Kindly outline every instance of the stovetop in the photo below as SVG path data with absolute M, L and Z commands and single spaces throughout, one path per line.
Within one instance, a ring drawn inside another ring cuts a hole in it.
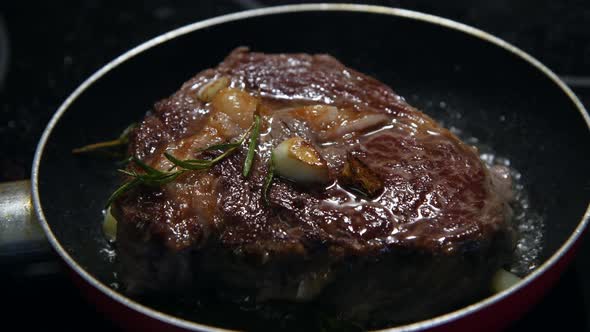
M 206 18 L 246 9 L 289 3 L 294 1 L 219 0 L 215 1 L 167 1 L 155 0 L 108 2 L 86 0 L 66 3 L 23 1 L 0 5 L 0 152 L 0 182 L 28 178 L 34 149 L 45 125 L 58 106 L 84 79 L 113 58 L 139 43 L 174 28 Z M 363 2 L 411 9 L 450 18 L 488 31 L 520 47 L 540 60 L 562 77 L 578 95 L 586 106 L 590 106 L 590 1 L 541 1 L 525 0 L 467 1 L 401 1 L 367 1 Z M 47 273 L 47 267 L 25 274 L 0 267 L 0 292 L 2 299 L 2 320 L 5 326 L 13 326 L 26 331 L 39 328 L 67 330 L 80 328 L 80 321 L 90 331 L 118 331 L 110 322 L 85 301 L 63 272 Z M 590 243 L 585 240 L 577 257 L 556 286 L 530 313 L 512 325 L 509 331 L 549 330 L 590 331 Z

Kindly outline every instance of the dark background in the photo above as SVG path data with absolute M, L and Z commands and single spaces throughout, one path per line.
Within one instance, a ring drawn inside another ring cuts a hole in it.
M 264 6 L 289 3 L 294 1 L 223 0 L 219 1 L 107 1 L 86 0 L 75 2 L 57 2 L 3 1 L 0 5 L 0 152 L 0 181 L 25 179 L 29 177 L 34 148 L 48 120 L 59 105 L 81 82 L 107 62 L 134 46 L 171 29 L 217 15 Z M 562 77 L 578 95 L 586 106 L 590 106 L 590 1 L 423 1 L 374 1 L 364 2 L 416 10 L 449 18 L 477 27 L 503 38 L 530 53 Z M 85 323 L 85 330 L 117 330 L 85 302 L 63 273 L 46 273 L 55 266 L 50 265 L 24 275 L 20 269 L 0 265 L 0 290 L 3 325 L 26 330 L 42 328 L 51 330 L 80 328 L 80 321 Z M 590 264 L 586 263 L 590 255 L 590 244 L 586 240 L 578 256 L 559 283 L 532 312 L 513 325 L 511 331 L 547 330 L 590 331 Z

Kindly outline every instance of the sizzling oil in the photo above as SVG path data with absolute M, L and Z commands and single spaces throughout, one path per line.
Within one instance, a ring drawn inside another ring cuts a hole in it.
M 478 148 L 480 155 L 480 159 L 489 167 L 497 165 L 507 167 L 510 171 L 512 179 L 513 200 L 511 204 L 513 211 L 512 221 L 517 233 L 518 237 L 509 270 L 522 278 L 534 270 L 540 264 L 543 247 L 544 229 L 544 219 L 530 203 L 529 194 L 524 184 L 526 175 L 524 175 L 513 166 L 509 158 L 498 154 L 488 145 L 480 141 L 478 138 L 464 135 L 462 130 L 451 126 L 451 131 L 462 139 L 466 143 Z

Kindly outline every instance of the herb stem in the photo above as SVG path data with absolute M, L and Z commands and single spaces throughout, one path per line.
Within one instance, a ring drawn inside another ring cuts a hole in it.
M 108 199 L 106 203 L 105 208 L 107 208 L 119 197 L 123 194 L 130 190 L 138 185 L 142 181 L 138 178 L 136 178 L 132 180 L 125 183 L 113 192 Z
M 115 140 L 100 142 L 87 145 L 78 148 L 72 149 L 72 153 L 76 154 L 94 151 L 100 149 L 101 149 L 120 146 L 124 144 L 120 139 L 115 139 Z
M 137 127 L 137 123 L 133 123 L 125 128 L 118 138 L 112 140 L 100 142 L 95 143 L 76 148 L 71 151 L 75 154 L 91 152 L 99 150 L 123 146 L 127 144 L 129 140 L 129 136 L 134 128 Z
M 243 170 L 243 176 L 246 177 L 249 175 L 252 165 L 255 154 L 256 149 L 258 140 L 260 133 L 260 116 L 256 114 L 254 116 L 254 124 L 250 138 L 248 149 L 248 153 L 245 160 Z
M 250 139 L 248 147 L 248 153 L 244 164 L 244 168 L 243 172 L 244 176 L 248 176 L 250 172 L 252 165 L 260 133 L 260 119 L 259 115 L 255 114 L 253 123 L 240 138 L 237 142 L 213 145 L 198 151 L 204 151 L 219 150 L 224 152 L 212 159 L 192 159 L 180 160 L 168 152 L 164 152 L 164 156 L 174 165 L 166 171 L 162 171 L 152 167 L 136 157 L 130 157 L 130 161 L 136 164 L 143 172 L 139 173 L 133 170 L 118 170 L 131 178 L 112 193 L 106 204 L 107 208 L 119 197 L 140 184 L 151 186 L 160 186 L 172 182 L 181 175 L 190 170 L 203 170 L 208 169 L 228 156 L 240 147 L 250 133 Z M 101 144 L 108 144 L 113 146 L 127 142 L 127 136 L 130 129 L 127 129 L 118 140 L 94 144 L 94 146 Z M 271 178 L 267 181 L 272 181 L 272 174 Z M 264 186 L 271 185 L 269 183 Z

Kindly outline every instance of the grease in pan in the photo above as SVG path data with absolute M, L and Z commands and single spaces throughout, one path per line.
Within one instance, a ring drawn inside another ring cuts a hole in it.
M 513 200 L 511 172 L 505 166 L 484 164 L 476 148 L 462 142 L 457 136 L 405 102 L 387 86 L 342 64 L 328 55 L 289 54 L 273 55 L 254 53 L 240 47 L 229 55 L 217 68 L 201 72 L 170 97 L 157 103 L 131 136 L 129 152 L 134 160 L 126 169 L 127 183 L 135 184 L 114 200 L 113 211 L 119 221 L 117 246 L 122 284 L 130 294 L 197 294 L 213 290 L 218 298 L 245 306 L 264 306 L 271 302 L 309 303 L 336 317 L 374 326 L 418 320 L 448 311 L 487 294 L 490 282 L 497 269 L 511 265 L 517 238 L 510 205 Z M 141 180 L 152 174 L 166 181 Z M 269 177 L 272 165 L 276 176 Z

